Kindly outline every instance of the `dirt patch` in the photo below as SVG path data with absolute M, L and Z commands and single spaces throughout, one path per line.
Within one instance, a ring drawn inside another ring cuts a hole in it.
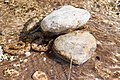
M 1 1 L 0 2 L 0 44 L 1 46 L 15 41 L 19 41 L 20 33 L 22 30 L 26 22 L 33 17 L 36 16 L 40 17 L 41 20 L 48 14 L 55 9 L 58 8 L 63 5 L 70 4 L 76 7 L 84 8 L 90 12 L 92 16 L 89 22 L 85 25 L 84 30 L 88 30 L 89 31 L 94 35 L 97 40 L 97 49 L 94 56 L 92 58 L 82 65 L 78 66 L 74 65 L 72 67 L 71 76 L 71 80 L 119 80 L 120 78 L 120 12 L 120 1 L 118 0 L 8 0 L 11 2 L 6 3 L 5 4 L 3 0 Z M 32 80 L 32 76 L 35 71 L 40 70 L 46 73 L 48 77 L 49 80 L 66 80 L 68 79 L 69 71 L 69 63 L 66 62 L 60 59 L 51 52 L 41 53 L 32 51 L 30 56 L 26 57 L 27 56 L 15 56 L 6 54 L 8 58 L 1 62 L 0 63 L 0 80 Z M 20 73 L 16 76 L 17 75 L 8 75 L 4 74 L 4 71 L 9 69 L 14 69 L 16 73 Z

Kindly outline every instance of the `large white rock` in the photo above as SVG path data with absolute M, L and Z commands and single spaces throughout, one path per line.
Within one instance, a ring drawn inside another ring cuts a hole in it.
M 59 9 L 54 11 L 43 19 L 41 22 L 41 27 L 43 31 L 44 32 L 49 35 L 51 34 L 53 35 L 57 35 L 63 33 L 67 33 L 69 31 L 74 30 L 80 27 L 85 24 L 86 24 L 86 23 L 89 19 L 90 18 L 90 14 L 87 10 L 76 8 L 72 6 L 68 5 L 69 6 L 64 6 Z
M 79 65 L 85 62 L 89 59 L 90 59 L 96 49 L 96 40 L 92 34 L 91 34 L 87 31 L 82 31 L 78 30 L 64 35 L 62 35 L 56 38 L 53 45 L 53 51 L 59 56 L 63 59 L 68 61 L 72 60 L 70 59 L 72 58 L 74 64 L 78 64 Z

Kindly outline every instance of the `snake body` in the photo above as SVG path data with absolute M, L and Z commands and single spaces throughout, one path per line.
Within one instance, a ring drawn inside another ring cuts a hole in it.
M 5 44 L 3 48 L 4 52 L 6 52 L 10 54 L 19 54 L 17 55 L 23 54 L 28 51 L 30 50 L 30 43 L 25 43 L 21 41 L 19 42 L 14 42 L 14 45 L 13 43 L 9 44 Z
M 38 23 L 39 25 L 39 21 L 38 17 L 33 17 L 33 18 L 27 21 L 24 25 L 24 27 L 21 33 L 20 39 L 22 39 L 21 41 L 8 44 L 5 44 L 3 48 L 5 50 L 3 51 L 11 54 L 23 54 L 28 51 L 30 51 L 30 49 L 40 52 L 44 52 L 49 50 L 50 48 L 50 46 L 52 42 L 52 40 L 48 41 L 48 44 L 44 43 L 43 44 L 44 40 L 45 40 L 43 35 L 39 28 Z

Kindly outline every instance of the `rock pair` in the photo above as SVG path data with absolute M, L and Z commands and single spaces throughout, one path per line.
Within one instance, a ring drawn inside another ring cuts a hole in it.
M 55 40 L 53 46 L 53 51 L 60 57 L 65 60 L 70 61 L 72 58 L 73 63 L 78 65 L 82 64 L 88 60 L 89 59 L 90 59 L 96 49 L 96 40 L 93 35 L 88 32 L 90 31 L 75 30 L 81 27 L 85 24 L 86 24 L 90 17 L 90 13 L 86 10 L 73 7 L 74 6 L 66 5 L 68 6 L 64 6 L 59 9 L 54 11 L 44 18 L 41 22 L 41 27 L 46 36 L 50 36 L 59 35 Z

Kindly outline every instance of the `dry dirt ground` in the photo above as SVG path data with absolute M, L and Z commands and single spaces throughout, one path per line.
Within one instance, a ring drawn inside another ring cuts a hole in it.
M 41 18 L 42 19 L 48 14 L 52 11 L 60 6 L 69 4 L 74 6 L 77 7 L 83 8 L 87 10 L 91 13 L 92 16 L 88 23 L 85 25 L 84 29 L 89 31 L 94 35 L 97 40 L 97 49 L 94 56 L 84 64 L 79 66 L 75 65 L 72 66 L 70 80 L 120 80 L 120 1 L 118 0 L 0 0 L 0 45 L 2 46 L 13 41 L 18 41 L 19 39 L 20 32 L 21 32 L 23 28 L 25 23 L 31 18 L 35 16 L 37 16 Z M 11 55 L 4 53 L 5 56 L 6 54 L 6 59 L 0 62 L 0 80 L 32 80 L 32 77 L 31 77 L 36 70 L 40 70 L 46 73 L 48 77 L 49 80 L 68 80 L 69 68 L 69 63 L 63 61 L 56 56 L 50 51 L 50 52 L 43 53 L 37 52 L 32 51 L 30 56 L 26 57 L 26 56 Z M 5 73 L 5 70 L 12 70 L 10 69 L 15 70 L 12 74 Z

